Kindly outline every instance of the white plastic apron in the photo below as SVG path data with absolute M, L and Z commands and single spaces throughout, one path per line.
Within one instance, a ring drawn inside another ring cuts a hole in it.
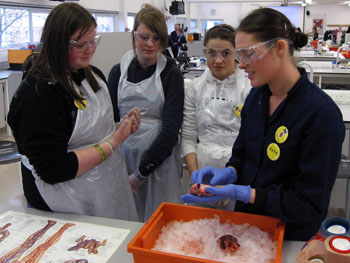
M 36 179 L 36 184 L 40 193 L 50 209 L 57 212 L 61 212 L 106 217 L 127 220 L 137 220 L 138 218 L 135 204 L 129 181 L 125 164 L 119 148 L 105 161 L 78 177 L 65 182 L 59 183 L 52 185 L 46 183 L 37 176 L 34 169 L 29 163 L 26 157 L 22 155 L 22 161 L 25 166 L 32 171 L 33 175 Z M 101 88 L 96 94 L 91 88 L 85 78 L 80 87 L 87 101 L 85 109 L 81 110 L 79 108 L 74 129 L 68 144 L 68 152 L 83 148 L 92 146 L 107 139 L 114 132 L 115 127 L 111 100 L 105 83 L 99 77 L 95 76 Z
M 136 106 L 140 109 L 141 115 L 141 124 L 139 130 L 125 141 L 121 147 L 127 166 L 129 174 L 133 174 L 138 167 L 143 153 L 148 149 L 158 134 L 161 128 L 161 118 L 164 102 L 164 93 L 161 81 L 160 75 L 167 63 L 165 56 L 161 55 L 158 60 L 155 73 L 149 78 L 137 83 L 132 83 L 127 80 L 127 73 L 129 65 L 135 56 L 133 51 L 129 51 L 123 58 L 121 62 L 121 75 L 118 88 L 118 105 L 121 118 L 127 114 L 132 108 Z M 181 163 L 180 143 L 174 147 L 172 154 L 151 174 L 144 184 L 140 186 L 134 196 L 140 220 L 145 222 L 162 202 L 182 203 L 180 197 L 183 193 L 183 189 L 181 181 L 182 161 Z
M 237 129 L 240 125 L 240 119 L 234 112 L 235 107 L 239 105 L 243 105 L 244 101 L 241 97 L 241 92 L 244 88 L 245 83 L 244 78 L 237 78 L 236 75 L 230 75 L 231 80 L 227 79 L 220 81 L 214 79 L 210 70 L 207 70 L 203 73 L 202 80 L 198 85 L 202 88 L 196 102 L 196 116 L 199 133 L 199 142 L 197 146 L 197 154 L 198 168 L 201 169 L 209 165 L 214 167 L 223 168 L 228 161 L 232 151 L 232 147 L 239 132 L 231 130 L 234 125 Z M 224 95 L 224 89 L 230 89 L 235 88 L 237 96 L 229 98 Z M 235 81 L 236 83 L 226 87 L 228 81 Z

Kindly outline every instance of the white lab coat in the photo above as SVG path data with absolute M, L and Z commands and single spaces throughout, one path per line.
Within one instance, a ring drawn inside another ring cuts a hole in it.
M 199 169 L 209 165 L 220 168 L 223 168 L 231 155 L 232 147 L 238 134 L 240 126 L 240 117 L 234 109 L 238 106 L 243 106 L 245 99 L 250 91 L 251 85 L 249 80 L 243 70 L 240 70 L 236 64 L 235 73 L 222 81 L 217 79 L 212 75 L 211 71 L 207 68 L 203 75 L 193 80 L 190 86 L 186 89 L 184 107 L 184 117 L 182 131 L 182 152 L 184 156 L 190 153 L 196 153 Z M 198 137 L 199 143 L 196 142 Z

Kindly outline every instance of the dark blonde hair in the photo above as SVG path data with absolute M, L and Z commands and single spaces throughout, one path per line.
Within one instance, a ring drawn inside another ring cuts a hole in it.
M 133 46 L 134 50 L 136 50 L 134 34 L 140 24 L 143 24 L 153 32 L 157 34 L 159 38 L 161 43 L 162 51 L 168 46 L 168 34 L 165 17 L 161 11 L 155 7 L 151 5 L 147 4 L 143 4 L 141 9 L 136 15 L 133 30 L 132 29 Z
M 78 38 L 79 39 L 93 27 L 97 26 L 95 19 L 87 10 L 78 4 L 74 3 L 63 3 L 56 6 L 50 13 L 46 20 L 41 37 L 41 42 L 42 46 L 37 56 L 32 61 L 32 65 L 28 71 L 27 76 L 34 76 L 37 80 L 42 79 L 54 79 L 60 83 L 73 99 L 81 100 L 82 99 L 81 95 L 77 93 L 73 85 L 69 62 L 70 37 L 79 30 L 81 30 L 80 34 Z M 91 67 L 90 66 L 84 69 L 87 81 L 95 92 L 100 88 L 92 73 Z

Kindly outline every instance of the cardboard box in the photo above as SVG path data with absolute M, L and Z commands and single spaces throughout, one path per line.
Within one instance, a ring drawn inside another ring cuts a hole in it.
M 128 245 L 127 250 L 128 252 L 133 254 L 134 262 L 137 263 L 212 263 L 216 261 L 163 252 L 155 251 L 151 250 L 157 240 L 163 226 L 167 225 L 168 222 L 175 220 L 182 220 L 186 222 L 196 219 L 211 218 L 216 214 L 220 217 L 220 222 L 224 223 L 228 221 L 240 225 L 247 223 L 257 227 L 263 231 L 269 232 L 278 243 L 276 259 L 271 261 L 271 263 L 281 263 L 282 257 L 282 246 L 285 226 L 283 222 L 279 219 L 265 216 L 214 209 L 167 203 L 162 203 L 154 213 Z
M 9 49 L 8 52 L 8 63 L 23 64 L 28 56 L 32 54 L 32 50 L 30 49 L 25 49 L 13 50 Z
M 24 63 L 28 56 L 32 54 L 32 50 L 30 49 L 19 49 L 13 50 L 9 49 L 8 52 L 8 61 L 11 70 L 21 70 L 22 68 L 23 63 Z

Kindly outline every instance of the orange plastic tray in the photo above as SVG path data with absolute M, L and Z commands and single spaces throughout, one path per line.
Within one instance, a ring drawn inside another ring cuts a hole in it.
M 191 221 L 195 219 L 212 218 L 216 213 L 220 218 L 220 222 L 224 223 L 228 220 L 235 224 L 241 225 L 245 223 L 256 226 L 262 230 L 270 233 L 278 243 L 276 259 L 272 260 L 271 263 L 281 263 L 282 255 L 282 246 L 285 226 L 283 222 L 279 219 L 266 216 L 235 212 L 221 210 L 168 203 L 163 202 L 157 209 L 128 245 L 127 248 L 128 252 L 133 254 L 134 262 L 137 263 L 213 263 L 218 261 L 210 260 L 157 251 L 151 250 L 157 240 L 163 226 L 167 225 L 168 222 L 175 220 Z

